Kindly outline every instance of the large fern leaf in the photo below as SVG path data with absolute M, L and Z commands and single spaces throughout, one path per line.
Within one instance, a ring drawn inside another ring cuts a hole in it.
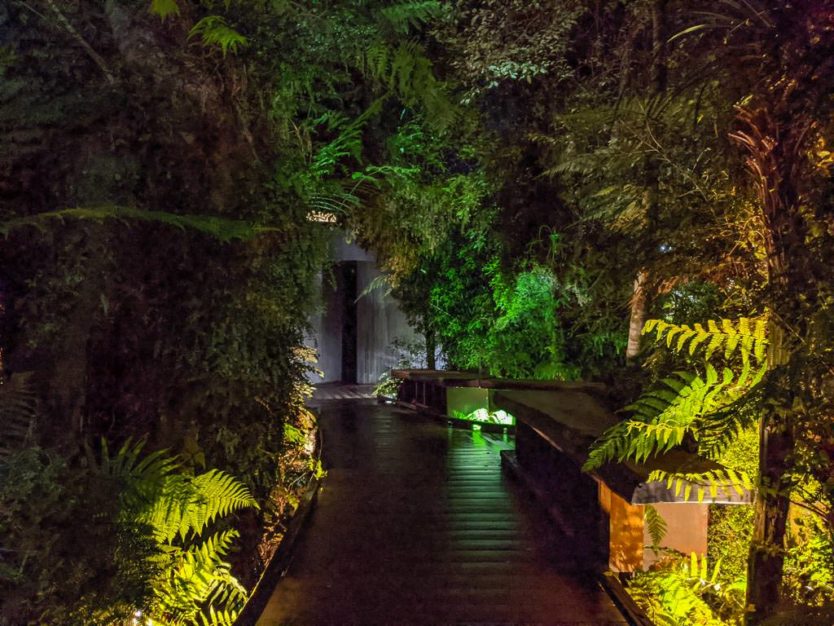
M 608 462 L 630 460 L 641 462 L 656 454 L 668 451 L 682 443 L 688 432 L 697 438 L 698 433 L 694 427 L 698 420 L 727 404 L 726 396 L 734 379 L 733 372 L 725 367 L 720 374 L 712 365 L 707 364 L 705 377 L 678 371 L 674 377 L 666 378 L 656 387 L 646 393 L 626 409 L 633 411 L 633 416 L 609 429 L 593 446 L 584 467 L 588 470 L 595 469 Z
M 211 536 L 187 549 L 175 549 L 171 555 L 173 566 L 155 582 L 156 606 L 153 613 L 165 615 L 173 623 L 193 623 L 197 622 L 214 626 L 228 623 L 234 619 L 246 600 L 247 592 L 231 574 L 230 568 L 224 559 L 238 535 L 237 531 L 229 530 Z
M 229 25 L 223 17 L 218 15 L 210 15 L 199 20 L 190 30 L 188 38 L 199 37 L 205 47 L 215 46 L 220 48 L 224 57 L 229 52 L 236 53 L 241 47 L 246 47 L 249 43 L 248 39 Z
M 361 52 L 358 66 L 368 77 L 380 83 L 400 98 L 407 106 L 424 108 L 428 121 L 438 127 L 448 127 L 458 115 L 457 108 L 448 97 L 445 86 L 435 75 L 433 66 L 420 43 L 415 41 L 404 41 L 393 47 L 382 40 L 370 45 Z
M 679 353 L 687 350 L 690 355 L 694 355 L 699 350 L 703 351 L 705 359 L 709 360 L 717 351 L 721 351 L 725 359 L 729 359 L 738 353 L 745 364 L 749 363 L 752 357 L 757 363 L 763 363 L 766 358 L 769 343 L 767 337 L 767 320 L 763 318 L 752 319 L 742 317 L 736 322 L 726 319 L 708 321 L 706 328 L 698 322 L 692 326 L 686 324 L 676 325 L 657 319 L 648 320 L 643 329 L 643 334 L 655 334 L 656 341 L 665 341 L 667 347 Z
M 149 511 L 143 515 L 143 520 L 151 526 L 158 542 L 171 544 L 177 536 L 184 540 L 193 534 L 199 534 L 217 518 L 250 506 L 258 506 L 246 487 L 231 475 L 215 469 L 193 477 L 182 474 L 175 474 L 168 476 L 161 494 Z

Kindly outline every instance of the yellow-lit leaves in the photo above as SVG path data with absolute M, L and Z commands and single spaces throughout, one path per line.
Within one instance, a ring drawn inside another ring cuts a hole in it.
M 710 500 L 714 502 L 718 499 L 720 494 L 724 499 L 728 497 L 728 490 L 733 490 L 738 498 L 743 498 L 754 489 L 753 479 L 745 472 L 726 468 L 721 468 L 702 472 L 671 472 L 663 470 L 652 471 L 648 477 L 651 482 L 665 483 L 666 489 L 673 491 L 675 497 L 681 497 L 685 501 L 690 501 L 693 493 L 700 504 L 708 495 Z
M 199 20 L 192 28 L 189 33 L 189 39 L 196 37 L 200 37 L 203 45 L 207 47 L 216 46 L 220 48 L 224 57 L 229 52 L 236 53 L 239 49 L 248 45 L 248 39 L 230 26 L 223 17 L 216 15 L 212 15 Z
M 149 11 L 153 14 L 158 16 L 164 20 L 165 19 L 173 15 L 178 15 L 180 11 L 178 4 L 176 0 L 151 0 Z
M 697 323 L 692 326 L 686 324 L 677 325 L 656 319 L 647 321 L 643 329 L 643 334 L 655 334 L 656 341 L 665 341 L 667 347 L 679 353 L 687 350 L 690 357 L 702 349 L 706 360 L 710 360 L 716 352 L 723 349 L 722 353 L 725 359 L 730 359 L 737 353 L 746 365 L 752 357 L 761 364 L 766 358 L 769 343 L 767 336 L 767 320 L 763 318 L 741 318 L 736 322 L 726 319 L 708 321 L 705 328 L 703 324 Z

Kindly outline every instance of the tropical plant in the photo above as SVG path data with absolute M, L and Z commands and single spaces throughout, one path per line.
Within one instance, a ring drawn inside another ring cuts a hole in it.
M 650 505 L 646 505 L 644 511 L 644 519 L 647 532 L 652 541 L 651 548 L 658 555 L 660 545 L 667 532 L 667 524 L 664 518 L 654 506 Z
M 627 586 L 629 593 L 654 623 L 664 626 L 679 626 L 683 624 L 702 626 L 724 626 L 740 624 L 738 619 L 721 619 L 722 610 L 713 610 L 710 605 L 733 605 L 738 616 L 743 605 L 744 584 L 721 585 L 719 581 L 720 561 L 710 568 L 706 557 L 692 553 L 688 558 L 676 556 L 665 557 L 649 571 L 637 573 Z
M 400 380 L 392 376 L 390 372 L 386 371 L 381 375 L 373 391 L 374 395 L 380 398 L 396 398 L 401 384 Z
M 656 341 L 678 354 L 699 355 L 703 358 L 702 373 L 678 372 L 666 378 L 626 408 L 633 415 L 605 432 L 594 445 L 585 464 L 585 470 L 595 469 L 608 462 L 632 460 L 639 462 L 692 441 L 698 453 L 712 460 L 718 459 L 742 430 L 756 423 L 758 417 L 743 408 L 757 392 L 768 367 L 766 320 L 742 318 L 736 322 L 725 319 L 691 326 L 671 324 L 662 320 L 649 320 L 643 329 L 644 334 L 654 333 Z M 714 500 L 720 483 L 731 485 L 740 490 L 753 488 L 754 478 L 743 471 L 727 468 L 693 473 L 682 468 L 678 471 L 655 470 L 650 478 L 665 481 L 688 499 L 693 487 L 700 501 L 708 492 Z M 720 372 L 712 363 L 717 354 L 724 364 Z M 738 362 L 737 373 L 729 365 Z
M 106 441 L 102 441 L 101 459 L 96 465 L 97 473 L 123 485 L 120 495 L 120 523 L 134 532 L 149 532 L 156 547 L 156 553 L 149 558 L 159 566 L 159 573 L 150 583 L 154 595 L 148 606 L 136 607 L 155 622 L 165 624 L 198 624 L 210 626 L 231 624 L 248 596 L 246 591 L 231 573 L 230 566 L 224 559 L 239 534 L 234 528 L 207 533 L 216 521 L 246 507 L 258 507 L 246 486 L 227 474 L 215 469 L 195 476 L 180 472 L 176 459 L 161 450 L 142 456 L 143 442 L 126 442 L 113 456 L 109 453 Z

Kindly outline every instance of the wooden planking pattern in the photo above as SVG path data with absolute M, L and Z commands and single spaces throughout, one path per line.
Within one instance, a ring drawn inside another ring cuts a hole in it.
M 512 443 L 498 435 L 450 428 L 394 407 L 356 400 L 321 404 L 327 474 L 316 510 L 286 577 L 276 588 L 259 622 L 263 626 L 315 624 L 493 624 L 609 625 L 626 623 L 594 578 L 572 559 L 570 542 L 557 534 L 536 509 L 501 473 L 499 451 Z

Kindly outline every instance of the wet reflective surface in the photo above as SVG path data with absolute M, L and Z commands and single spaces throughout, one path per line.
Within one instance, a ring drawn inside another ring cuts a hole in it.
M 500 435 L 450 428 L 407 411 L 361 400 L 323 402 L 321 414 L 327 475 L 315 510 L 288 573 L 275 590 L 259 623 L 264 626 L 298 624 L 622 624 L 626 623 L 596 581 L 572 558 L 570 542 L 555 532 L 517 486 L 501 473 L 499 451 L 512 444 Z

